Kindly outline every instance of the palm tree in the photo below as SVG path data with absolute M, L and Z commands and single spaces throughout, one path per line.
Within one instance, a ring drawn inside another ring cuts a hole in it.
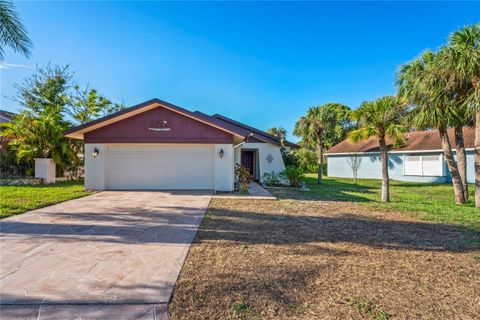
M 480 207 L 480 24 L 475 25 L 467 26 L 451 34 L 442 59 L 440 61 L 442 69 L 449 80 L 446 90 L 453 91 L 459 107 L 463 109 L 466 116 L 465 121 L 475 121 L 474 163 L 475 171 L 475 203 L 477 208 Z M 458 155 L 459 159 L 463 155 Z M 465 173 L 462 167 L 462 173 Z
M 463 138 L 462 125 L 458 125 L 463 123 L 459 116 L 460 112 L 457 108 L 458 107 L 450 91 L 446 89 L 449 82 L 448 78 L 442 70 L 440 53 L 435 53 L 430 51 L 426 51 L 418 58 L 402 66 L 397 76 L 397 83 L 399 90 L 399 94 L 407 99 L 414 106 L 409 115 L 409 123 L 416 129 L 436 128 L 439 132 L 442 147 L 451 177 L 455 195 L 455 201 L 462 204 L 466 201 L 462 179 L 457 164 L 453 155 L 451 144 L 447 132 L 447 128 L 453 125 L 457 127 L 458 144 L 461 150 Z
M 348 107 L 335 103 L 331 103 L 321 106 L 310 107 L 305 116 L 302 116 L 295 125 L 294 132 L 295 135 L 301 137 L 303 142 L 307 145 L 315 145 L 317 152 L 318 161 L 317 178 L 317 184 L 322 184 L 323 152 L 325 139 L 335 132 L 348 115 Z
M 276 127 L 273 127 L 268 129 L 267 132 L 272 135 L 280 139 L 281 144 L 284 148 L 284 144 L 287 133 L 286 129 L 280 126 Z
M 382 174 L 382 183 L 381 202 L 390 202 L 389 185 L 388 160 L 388 152 L 387 139 L 391 140 L 395 146 L 399 146 L 405 142 L 403 132 L 405 128 L 402 124 L 402 119 L 406 110 L 406 104 L 404 100 L 397 97 L 390 96 L 386 96 L 370 102 L 365 102 L 357 109 L 352 112 L 352 119 L 358 122 L 358 129 L 351 131 L 348 135 L 349 140 L 356 142 L 373 137 L 377 138 L 379 143 L 381 160 Z
M 27 57 L 30 57 L 30 50 L 32 46 L 32 43 L 28 36 L 26 29 L 20 20 L 11 1 L 0 0 L 0 60 L 3 60 L 5 50 L 8 46 L 15 51 L 20 53 Z

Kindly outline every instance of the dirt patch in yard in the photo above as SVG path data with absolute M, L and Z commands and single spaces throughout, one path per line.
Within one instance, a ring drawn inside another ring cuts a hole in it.
M 419 221 L 400 213 L 380 211 L 350 203 L 288 200 L 277 201 L 214 199 L 201 226 L 195 242 L 192 246 L 175 289 L 169 310 L 173 319 L 475 319 L 480 313 L 480 235 L 467 232 L 458 227 Z

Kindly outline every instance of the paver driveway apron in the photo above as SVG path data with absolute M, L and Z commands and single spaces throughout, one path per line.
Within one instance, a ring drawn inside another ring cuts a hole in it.
M 108 191 L 83 198 L 36 210 L 17 216 L 1 220 L 0 299 L 2 304 L 157 304 L 167 303 L 191 243 L 211 199 L 211 191 L 135 192 Z

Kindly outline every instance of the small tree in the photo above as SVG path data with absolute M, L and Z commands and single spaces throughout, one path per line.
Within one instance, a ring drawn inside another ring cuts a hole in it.
M 404 100 L 391 96 L 386 96 L 370 102 L 365 102 L 357 109 L 353 111 L 352 118 L 357 121 L 359 128 L 349 133 L 349 139 L 353 142 L 355 142 L 373 137 L 377 138 L 379 144 L 381 161 L 382 175 L 382 183 L 381 202 L 390 202 L 388 163 L 388 153 L 387 138 L 391 139 L 394 145 L 398 146 L 404 143 L 405 139 L 403 135 L 404 127 L 402 124 L 402 119 L 405 114 L 406 104 Z
M 310 146 L 314 146 L 317 151 L 317 159 L 318 163 L 317 170 L 317 184 L 322 184 L 323 156 L 324 148 L 328 142 L 332 143 L 336 139 L 345 134 L 345 126 L 349 123 L 348 118 L 350 110 L 348 107 L 337 103 L 329 103 L 329 104 L 309 108 L 305 116 L 302 116 L 295 124 L 294 134 L 302 138 L 303 143 Z
M 356 184 L 357 182 L 357 176 L 358 170 L 361 164 L 362 160 L 363 159 L 356 154 L 354 154 L 347 159 L 347 162 L 350 167 L 352 171 L 353 179 L 353 183 Z
M 273 127 L 268 129 L 267 132 L 272 135 L 278 138 L 279 139 L 282 146 L 283 148 L 285 145 L 285 141 L 287 133 L 286 129 L 280 126 L 276 127 Z
M 408 118 L 410 126 L 416 129 L 426 129 L 433 128 L 438 129 L 440 137 L 441 144 L 445 157 L 452 181 L 455 197 L 455 201 L 460 204 L 466 202 L 462 180 L 458 165 L 453 153 L 451 143 L 448 134 L 448 129 L 452 124 L 456 126 L 467 120 L 459 121 L 459 115 L 463 113 L 456 110 L 457 105 L 449 91 L 445 89 L 453 81 L 447 76 L 440 71 L 441 54 L 429 51 L 425 51 L 420 57 L 402 66 L 397 76 L 397 84 L 399 88 L 399 95 L 405 97 L 413 107 L 410 112 Z M 463 142 L 463 133 L 460 138 L 457 142 Z M 456 133 L 461 134 L 461 124 Z
M 33 166 L 33 159 L 37 157 L 44 157 L 53 158 L 59 170 L 64 169 L 78 162 L 78 157 L 72 146 L 72 141 L 63 136 L 63 132 L 71 125 L 64 117 L 66 107 L 70 101 L 69 91 L 72 74 L 67 66 L 63 67 L 49 65 L 36 69 L 34 74 L 24 80 L 22 84 L 16 86 L 18 91 L 16 100 L 23 109 L 10 123 L 4 125 L 5 129 L 1 134 L 9 141 L 9 145 L 16 154 L 17 162 L 29 166 Z

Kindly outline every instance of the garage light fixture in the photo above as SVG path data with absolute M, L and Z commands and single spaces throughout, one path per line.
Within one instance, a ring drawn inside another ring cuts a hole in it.
M 221 148 L 219 152 L 220 159 L 221 158 L 223 158 L 224 152 L 225 151 Z
M 96 148 L 95 147 L 92 153 L 92 156 L 95 158 L 98 156 L 99 152 L 100 151 Z

